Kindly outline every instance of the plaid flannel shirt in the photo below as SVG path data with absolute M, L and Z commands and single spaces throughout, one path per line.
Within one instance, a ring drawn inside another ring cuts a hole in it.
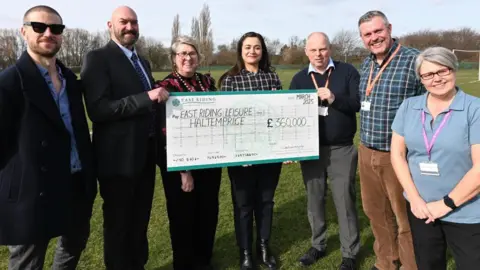
M 366 96 L 366 90 L 370 73 L 371 65 L 373 62 L 373 67 L 372 82 L 382 66 L 377 63 L 373 54 L 366 58 L 361 66 L 360 71 L 361 76 L 359 89 L 361 101 L 367 101 L 371 102 L 370 111 L 360 110 L 360 137 L 361 143 L 367 147 L 383 151 L 390 151 L 391 135 L 391 126 L 397 111 L 401 104 L 406 98 L 423 94 L 426 90 L 421 83 L 416 77 L 415 70 L 415 61 L 419 51 L 413 48 L 402 46 L 398 52 L 384 70 L 380 77 L 375 84 L 369 96 Z M 396 49 L 399 45 L 395 39 L 392 47 L 387 55 L 389 57 Z M 387 61 L 383 61 L 383 64 Z
M 226 76 L 223 81 L 221 86 L 221 90 L 226 91 L 239 91 L 262 90 L 282 90 L 282 85 L 277 73 L 273 72 L 265 72 L 260 70 L 256 73 L 250 72 L 244 69 L 242 69 L 239 74 L 232 76 Z

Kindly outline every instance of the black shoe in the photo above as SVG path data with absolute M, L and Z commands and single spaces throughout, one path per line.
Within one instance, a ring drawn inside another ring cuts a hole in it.
M 251 270 L 253 269 L 253 265 L 252 254 L 250 250 L 246 250 L 240 250 L 240 269 L 243 270 Z
M 349 258 L 343 258 L 342 261 L 341 266 L 340 264 L 339 270 L 356 270 L 356 264 L 355 259 Z
M 271 253 L 270 249 L 268 245 L 268 241 L 263 239 L 259 241 L 257 248 L 257 254 L 261 262 L 261 263 L 267 267 L 271 270 L 275 270 L 276 268 L 276 261 L 274 257 Z
M 309 266 L 313 264 L 321 258 L 325 256 L 325 251 L 321 251 L 316 249 L 316 248 L 311 247 L 299 260 L 300 264 L 303 266 Z

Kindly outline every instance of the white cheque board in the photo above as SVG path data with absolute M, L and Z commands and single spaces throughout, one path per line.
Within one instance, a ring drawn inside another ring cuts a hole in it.
M 275 91 L 215 92 L 172 93 L 166 104 L 167 167 L 169 171 L 190 170 L 205 168 L 221 167 L 300 160 L 319 159 L 318 114 L 318 98 L 315 90 L 281 90 Z

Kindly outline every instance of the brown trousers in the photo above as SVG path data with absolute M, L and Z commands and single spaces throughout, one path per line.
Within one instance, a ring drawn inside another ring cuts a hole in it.
M 372 231 L 375 238 L 374 247 L 374 251 L 376 255 L 376 261 L 375 266 L 381 270 L 398 270 L 398 264 L 396 261 L 400 261 L 403 270 L 416 270 L 417 268 L 415 261 L 411 232 L 408 220 L 406 206 L 406 201 L 402 195 L 403 189 L 396 176 L 390 160 L 390 152 L 375 151 L 360 144 L 359 149 L 359 168 L 362 202 L 364 211 L 370 221 Z

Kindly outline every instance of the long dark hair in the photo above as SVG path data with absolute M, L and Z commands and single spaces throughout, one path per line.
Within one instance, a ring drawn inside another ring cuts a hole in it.
M 271 64 L 270 59 L 264 38 L 261 34 L 254 32 L 247 32 L 240 38 L 237 44 L 237 50 L 236 57 L 237 55 L 236 64 L 221 76 L 218 82 L 218 88 L 220 89 L 223 81 L 226 76 L 231 76 L 238 75 L 241 70 L 245 68 L 245 64 L 242 55 L 242 51 L 243 43 L 246 38 L 253 37 L 258 38 L 260 41 L 262 49 L 262 56 L 259 62 L 259 70 L 266 72 L 274 72 L 275 68 Z

